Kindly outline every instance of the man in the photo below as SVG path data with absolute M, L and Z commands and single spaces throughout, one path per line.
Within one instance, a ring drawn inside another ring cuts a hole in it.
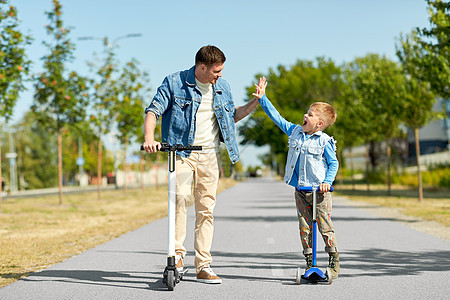
M 213 235 L 213 212 L 216 201 L 216 194 L 219 177 L 220 163 L 221 162 L 219 148 L 220 140 L 225 143 L 231 162 L 236 163 L 239 159 L 239 153 L 234 124 L 252 112 L 258 104 L 257 98 L 243 106 L 235 107 L 232 97 L 229 84 L 221 78 L 226 58 L 222 51 L 214 46 L 209 45 L 200 48 L 195 57 L 195 65 L 188 70 L 177 72 L 166 77 L 163 81 L 152 101 L 145 111 L 146 114 L 144 128 L 145 141 L 142 148 L 150 153 L 155 153 L 161 147 L 160 143 L 154 140 L 154 132 L 156 125 L 156 120 L 161 117 L 162 142 L 172 145 L 202 146 L 202 151 L 183 151 L 177 152 L 176 163 L 176 213 L 175 238 L 176 266 L 181 272 L 186 251 L 183 245 L 186 235 L 186 217 L 187 207 L 191 194 L 191 185 L 193 184 L 196 217 L 194 246 L 195 250 L 195 265 L 197 273 L 197 281 L 205 283 L 222 283 L 221 279 L 211 269 L 212 258 L 210 252 Z

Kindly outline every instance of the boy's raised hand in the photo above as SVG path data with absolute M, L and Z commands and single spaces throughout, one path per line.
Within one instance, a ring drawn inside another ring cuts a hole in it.
M 266 89 L 267 83 L 266 79 L 264 76 L 260 78 L 259 81 L 258 85 L 255 84 L 256 90 L 252 95 L 258 99 L 260 99 L 264 96 L 265 92 L 265 87 Z

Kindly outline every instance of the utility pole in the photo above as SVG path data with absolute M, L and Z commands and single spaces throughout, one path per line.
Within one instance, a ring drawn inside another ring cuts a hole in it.
M 17 177 L 16 173 L 17 169 L 16 162 L 17 154 L 15 151 L 14 143 L 14 139 L 11 127 L 9 130 L 9 139 L 10 143 L 9 148 L 10 152 L 5 154 L 5 158 L 9 158 L 10 162 L 10 192 L 15 192 L 18 190 L 17 185 Z
M 77 164 L 79 167 L 79 185 L 82 186 L 82 179 L 84 176 L 84 165 L 83 148 L 82 138 L 80 135 L 78 138 L 78 155 Z

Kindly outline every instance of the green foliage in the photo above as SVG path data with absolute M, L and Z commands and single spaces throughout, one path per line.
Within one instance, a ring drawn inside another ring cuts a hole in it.
M 393 138 L 400 133 L 399 125 L 400 127 L 401 117 L 404 113 L 402 104 L 404 100 L 404 76 L 402 70 L 399 65 L 383 56 L 383 58 L 376 54 L 369 54 L 364 57 L 357 58 L 346 67 L 346 80 L 351 88 L 352 93 L 348 95 L 349 99 L 341 99 L 347 105 L 341 106 L 343 114 L 351 116 L 350 120 L 353 121 L 355 117 L 359 122 L 354 123 L 352 127 L 346 127 L 347 131 L 354 127 L 354 133 L 364 138 L 365 142 L 370 142 Z M 353 100 L 352 105 L 348 102 Z M 352 111 L 347 113 L 347 109 Z
M 75 176 L 79 171 L 79 166 L 75 163 L 79 155 L 79 147 L 78 138 L 82 137 L 82 151 L 85 162 L 83 169 L 91 176 L 97 175 L 97 151 L 98 139 L 93 129 L 89 126 L 90 124 L 86 121 L 79 124 L 76 130 L 70 130 L 68 129 L 64 130 L 63 148 L 64 168 L 67 181 L 72 181 Z M 102 174 L 104 175 L 114 170 L 114 162 L 113 155 L 103 147 L 102 148 L 102 152 L 107 154 L 103 156 L 102 163 Z
M 109 43 L 106 37 L 104 39 L 104 51 L 105 59 L 101 62 L 99 67 L 95 65 L 95 63 L 89 63 L 91 69 L 97 77 L 91 81 L 94 85 L 92 97 L 92 106 L 93 110 L 90 119 L 91 124 L 93 125 L 99 137 L 110 132 L 111 126 L 114 121 L 112 114 L 114 107 L 118 100 L 119 95 L 119 90 L 117 82 L 113 76 L 118 70 L 117 64 L 112 46 Z
M 22 34 L 18 29 L 19 23 L 17 9 L 13 6 L 8 4 L 9 0 L 1 0 L 0 3 L 0 42 L 0 116 L 5 117 L 7 121 L 12 116 L 14 107 L 18 98 L 20 92 L 25 89 L 23 82 L 24 78 L 28 74 L 31 61 L 28 60 L 25 53 L 25 47 L 31 43 L 31 37 Z
M 221 159 L 221 163 L 223 170 L 223 175 L 226 177 L 230 177 L 232 172 L 232 168 L 233 168 L 231 161 L 229 158 L 227 151 L 224 147 L 221 147 L 220 149 Z
M 430 170 L 421 172 L 422 176 L 423 184 L 428 187 L 435 188 L 450 188 L 450 167 L 446 166 Z M 391 170 L 392 175 L 391 179 L 393 184 L 406 185 L 406 186 L 417 187 L 418 183 L 417 173 L 398 172 L 394 169 Z M 387 175 L 386 171 L 382 168 L 378 168 L 369 172 L 369 181 L 374 184 L 386 184 L 387 180 Z M 351 175 L 347 172 L 344 176 L 348 177 Z
M 450 171 L 447 171 L 439 177 L 439 186 L 441 187 L 445 187 L 450 189 Z
M 33 112 L 28 112 L 16 128 L 15 139 L 16 151 L 18 155 L 17 164 L 17 172 L 19 177 L 24 179 L 19 181 L 19 189 L 23 188 L 28 189 L 45 188 L 57 186 L 57 146 L 56 135 L 51 132 L 34 118 Z
M 220 147 L 221 161 L 221 162 L 223 174 L 225 177 L 230 177 L 237 173 L 237 174 L 241 174 L 243 169 L 243 167 L 240 161 L 235 164 L 232 164 L 227 151 L 225 147 L 224 146 Z
M 14 129 L 15 144 L 18 155 L 17 162 L 18 176 L 24 180 L 19 180 L 19 188 L 32 189 L 53 187 L 57 186 L 57 140 L 53 130 L 49 132 L 47 128 L 41 123 L 36 120 L 32 112 L 28 112 L 25 116 Z M 66 182 L 73 182 L 75 175 L 80 170 L 75 161 L 78 157 L 78 138 L 82 136 L 83 152 L 83 156 L 85 160 L 84 170 L 91 176 L 96 175 L 97 161 L 97 138 L 87 122 L 83 122 L 75 129 L 67 127 L 62 130 L 63 138 L 63 155 L 64 175 Z M 114 170 L 114 162 L 113 155 L 104 148 L 105 155 L 102 164 L 103 175 Z M 3 133 L 2 138 L 5 138 L 5 143 L 2 144 L 2 154 L 9 148 L 9 137 L 7 133 Z M 4 164 L 2 170 L 7 181 L 9 180 L 9 165 Z
M 384 169 L 379 168 L 369 172 L 367 176 L 367 174 L 364 176 L 368 177 L 369 182 L 375 184 L 377 183 L 384 184 L 387 182 L 387 175 Z
M 36 91 L 32 110 L 36 113 L 36 117 L 50 128 L 57 130 L 61 129 L 66 124 L 73 124 L 85 119 L 85 109 L 88 103 L 87 84 L 86 79 L 80 76 L 75 72 L 67 72 L 64 65 L 74 60 L 72 54 L 74 47 L 68 37 L 70 30 L 69 28 L 64 28 L 61 16 L 61 6 L 58 0 L 53 0 L 54 7 L 52 11 L 46 13 L 49 19 L 49 25 L 46 26 L 47 32 L 53 41 L 43 43 L 49 49 L 50 53 L 42 58 L 44 62 L 44 72 L 38 75 L 35 82 Z
M 422 172 L 422 178 L 424 186 L 439 188 L 450 188 L 450 167 L 446 166 L 448 167 L 443 167 L 430 170 Z M 402 174 L 395 174 L 393 177 L 393 182 L 399 184 L 417 187 L 418 183 L 417 174 L 404 173 Z
M 413 128 L 420 128 L 426 125 L 434 116 L 432 108 L 436 98 L 430 89 L 430 85 L 423 76 L 426 68 L 429 63 L 429 58 L 424 51 L 420 44 L 417 33 L 413 32 L 409 35 L 401 37 L 400 44 L 397 48 L 397 55 L 400 60 L 406 76 L 405 93 L 405 101 L 403 101 L 403 108 L 406 114 L 403 114 L 403 121 L 406 126 Z
M 258 175 L 258 171 L 260 171 L 263 169 L 259 166 L 255 166 L 257 167 L 248 167 L 247 169 L 247 173 L 248 173 L 250 177 L 257 177 L 261 175 Z
M 429 19 L 431 28 L 417 28 L 415 32 L 420 40 L 418 41 L 421 47 L 423 55 L 422 60 L 416 61 L 416 66 L 421 70 L 418 74 L 423 81 L 429 82 L 432 90 L 438 95 L 446 99 L 450 98 L 450 91 L 449 87 L 450 79 L 450 55 L 449 50 L 450 42 L 449 38 L 450 34 L 450 2 L 439 0 L 427 0 L 428 5 Z
M 118 133 L 118 137 L 122 144 L 126 144 L 129 142 L 137 141 L 141 140 L 143 136 L 144 104 L 145 99 L 149 98 L 148 94 L 150 91 L 148 73 L 144 72 L 139 69 L 139 64 L 137 60 L 133 59 L 124 66 L 119 82 L 119 97 L 114 109 L 114 113 L 117 123 Z

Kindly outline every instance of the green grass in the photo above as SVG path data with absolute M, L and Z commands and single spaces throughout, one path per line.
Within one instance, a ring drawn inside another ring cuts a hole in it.
M 359 201 L 370 203 L 385 207 L 396 208 L 403 214 L 424 219 L 424 220 L 435 221 L 445 226 L 450 227 L 450 191 L 444 188 L 438 189 L 433 188 L 425 189 L 423 193 L 424 197 L 423 202 L 419 202 L 418 189 L 399 185 L 392 186 L 390 194 L 388 193 L 386 185 L 370 185 L 369 192 L 366 185 L 359 185 L 353 189 L 352 185 L 345 185 L 337 188 L 336 194 L 348 197 L 350 200 Z

